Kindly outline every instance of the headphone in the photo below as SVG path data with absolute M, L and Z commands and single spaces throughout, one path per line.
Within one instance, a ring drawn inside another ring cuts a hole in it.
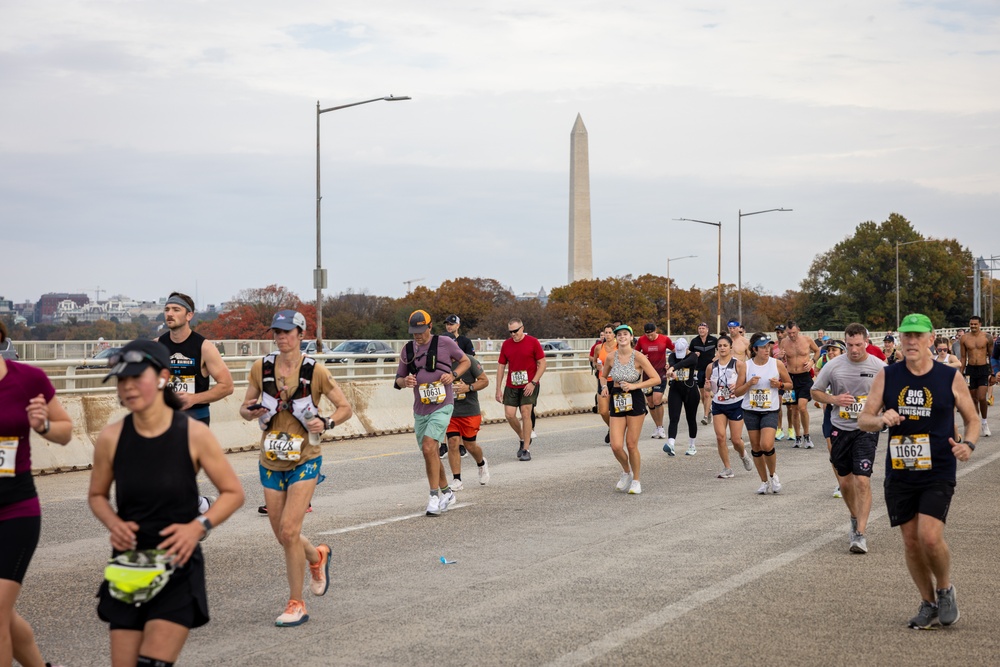
M 166 379 L 162 378 L 160 378 L 158 385 L 158 389 L 163 389 L 166 385 Z

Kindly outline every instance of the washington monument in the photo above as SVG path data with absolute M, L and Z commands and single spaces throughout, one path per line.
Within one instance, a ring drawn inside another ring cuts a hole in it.
M 568 278 L 569 283 L 579 280 L 588 280 L 593 278 L 591 228 L 588 133 L 580 115 L 578 114 L 571 133 L 570 196 L 569 219 Z

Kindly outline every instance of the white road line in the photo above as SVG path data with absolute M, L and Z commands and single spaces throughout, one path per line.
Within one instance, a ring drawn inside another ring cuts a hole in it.
M 628 626 L 612 632 L 548 663 L 545 667 L 564 667 L 582 665 L 616 650 L 629 641 L 637 639 L 649 632 L 656 630 L 738 588 L 763 577 L 822 547 L 835 540 L 843 539 L 844 531 L 839 528 L 825 533 L 794 549 L 785 552 L 710 586 L 706 587 L 643 617 Z M 961 466 L 956 476 L 960 478 L 1000 458 L 1000 451 L 987 457 Z M 879 518 L 875 517 L 869 523 Z
M 341 534 L 390 524 L 392 523 L 426 516 L 426 512 L 421 512 L 412 514 L 394 517 L 382 520 L 370 522 L 328 531 L 319 532 L 318 535 L 330 535 Z M 458 503 L 449 507 L 446 513 L 456 509 L 473 505 L 475 503 Z

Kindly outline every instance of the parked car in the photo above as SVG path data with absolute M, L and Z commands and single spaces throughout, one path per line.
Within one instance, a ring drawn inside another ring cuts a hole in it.
M 99 368 L 103 366 L 108 366 L 110 362 L 110 358 L 121 350 L 121 347 L 109 347 L 100 351 L 92 357 L 92 362 L 97 362 L 76 367 L 81 369 L 88 368 Z
M 566 341 L 560 340 L 552 340 L 542 342 L 542 346 L 546 357 L 554 357 L 558 356 L 565 357 L 572 357 L 575 353 Z
M 391 354 L 395 355 L 395 350 L 388 344 L 382 341 L 364 339 L 366 340 L 348 340 L 341 343 L 328 353 L 334 355 L 339 353 L 358 354 Z M 355 363 L 369 363 L 378 361 L 380 357 L 366 358 L 363 357 L 359 358 L 353 358 Z M 346 357 L 334 357 L 327 360 L 327 363 L 346 363 L 351 359 Z M 394 362 L 398 359 L 394 357 L 381 357 L 387 362 Z

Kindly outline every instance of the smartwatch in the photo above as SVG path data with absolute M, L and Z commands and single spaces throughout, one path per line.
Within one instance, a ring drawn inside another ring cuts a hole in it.
M 204 529 L 206 533 L 199 539 L 202 540 L 207 538 L 213 527 L 211 522 L 206 515 L 200 515 L 195 519 L 200 523 Z

